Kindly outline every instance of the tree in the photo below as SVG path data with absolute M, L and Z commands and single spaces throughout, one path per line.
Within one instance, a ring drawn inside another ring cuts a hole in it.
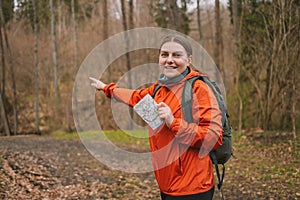
M 3 98 L 2 94 L 0 92 L 0 107 L 1 113 L 2 123 L 3 121 L 6 136 L 10 136 L 11 134 L 11 133 L 8 120 L 7 117 L 6 110 L 4 105 Z
M 7 120 L 7 115 L 5 103 L 6 96 L 5 91 L 5 65 L 6 67 L 5 63 L 4 46 L 2 38 L 2 28 L 0 28 L 0 38 L 1 56 L 1 68 L 2 66 L 1 73 L 2 71 L 1 84 L 0 100 L 0 104 L 1 116 L 4 127 L 5 134 L 6 136 L 10 136 L 11 134 L 11 132 L 8 119 Z
M 191 1 L 181 0 L 182 1 L 166 0 L 161 1 L 159 0 L 155 0 L 150 6 L 154 13 L 155 22 L 156 22 L 158 26 L 165 28 L 173 29 L 182 33 L 187 34 L 191 31 L 190 30 L 189 24 L 191 20 L 189 19 L 187 11 L 187 4 L 192 2 Z M 181 6 L 180 8 L 178 5 L 179 3 Z
M 2 10 L 4 18 L 5 24 L 2 23 L 2 20 L 0 20 L 1 27 L 0 28 L 0 39 L 1 57 L 1 91 L 4 102 L 5 105 L 6 97 L 5 90 L 6 78 L 5 73 L 6 75 L 6 68 L 5 57 L 4 46 L 5 44 L 2 37 L 3 33 L 2 28 L 6 23 L 12 19 L 13 15 L 13 8 L 12 6 L 13 2 L 12 0 L 10 1 L 1 2 L 2 6 Z
M 200 38 L 200 43 L 203 47 L 204 41 L 202 28 L 201 19 L 201 11 L 200 4 L 200 0 L 197 0 L 197 20 L 198 30 Z
M 214 50 L 215 56 L 215 63 L 220 71 L 221 72 L 223 81 L 226 83 L 226 78 L 225 80 L 226 75 L 225 70 L 223 67 L 223 43 L 222 30 L 222 26 L 220 14 L 220 4 L 219 0 L 215 0 L 215 39 L 215 52 Z
M 126 64 L 128 76 L 128 88 L 132 88 L 132 82 L 131 69 L 131 65 L 129 49 L 130 41 L 128 37 L 128 33 L 126 32 L 128 29 L 126 13 L 125 0 L 121 0 L 121 5 L 122 19 L 123 31 L 125 31 L 124 34 L 126 52 L 125 57 L 126 55 Z M 134 112 L 133 109 L 130 109 L 131 116 L 134 116 Z M 129 129 L 132 129 L 133 127 L 133 125 L 131 121 L 130 120 L 130 125 Z M 130 22 L 133 23 L 133 22 L 134 21 Z M 133 26 L 133 25 L 134 24 L 130 25 Z M 132 9 L 131 11 L 133 11 Z
M 240 25 L 242 18 L 241 0 L 230 0 L 229 3 L 229 7 L 231 15 L 231 20 L 233 24 L 234 42 L 234 53 L 236 61 L 235 64 L 235 72 L 236 70 L 235 79 L 235 89 L 236 95 L 238 99 L 238 132 L 242 132 L 243 122 L 243 100 L 241 95 L 240 84 L 241 63 L 239 61 L 240 56 L 241 58 L 240 41 L 240 33 L 241 35 Z
M 39 116 L 39 61 L 38 42 L 39 37 L 38 25 L 38 18 L 37 14 L 38 2 L 37 0 L 32 0 L 34 15 L 34 57 L 34 66 L 35 70 L 34 76 L 35 90 L 34 95 L 35 99 L 34 104 L 36 131 L 36 133 L 40 135 L 41 133 L 40 129 Z
M 75 0 L 71 0 L 71 13 L 72 17 L 73 33 L 73 40 L 74 58 L 74 80 L 75 78 L 78 67 L 78 39 L 77 26 L 77 22 L 75 8 Z M 68 133 L 72 131 L 70 119 L 70 113 L 69 108 L 70 104 L 69 103 L 67 99 L 66 106 L 66 121 Z M 77 98 L 76 95 L 75 98 Z M 77 101 L 77 99 L 74 100 Z
M 56 37 L 55 22 L 54 8 L 53 4 L 53 0 L 50 0 L 49 2 L 50 6 L 51 20 L 51 29 L 52 41 L 52 45 L 53 51 L 52 49 L 53 59 L 54 79 L 54 83 L 55 93 L 55 99 L 57 104 L 57 106 L 60 101 L 60 94 L 58 82 L 58 66 L 57 49 L 57 41 Z
M 129 0 L 129 29 L 133 29 L 134 27 L 134 5 L 133 0 Z
M 74 46 L 74 72 L 76 73 L 78 66 L 78 38 L 77 27 L 77 23 L 75 9 L 75 0 L 71 0 L 71 11 L 72 15 L 73 29 Z
M 14 123 L 14 127 L 13 131 L 15 135 L 17 134 L 18 130 L 18 110 L 16 84 L 15 76 L 14 67 L 12 60 L 12 57 L 10 45 L 7 34 L 6 25 L 6 19 L 2 8 L 3 8 L 2 0 L 0 0 L 0 13 L 1 23 L 3 30 L 5 40 L 8 59 L 10 67 L 10 72 L 13 90 L 13 109 Z
M 104 0 L 103 3 L 102 11 L 103 13 L 103 36 L 104 40 L 108 38 L 109 36 L 109 25 L 108 27 L 109 23 L 109 19 L 108 10 L 107 0 Z M 109 66 L 108 71 L 108 82 L 111 82 L 111 69 Z M 109 60 L 110 59 L 109 55 L 111 54 L 107 53 L 107 58 L 105 59 Z M 106 49 L 109 49 L 109 47 L 107 43 Z
M 297 2 L 290 0 L 279 0 L 272 2 L 256 1 L 247 1 L 243 4 L 243 8 L 241 14 L 239 52 L 239 64 L 241 68 L 241 73 L 239 78 L 244 83 L 238 87 L 244 91 L 241 94 L 245 102 L 245 111 L 246 115 L 243 121 L 249 126 L 258 126 L 266 130 L 291 128 L 291 116 L 285 113 L 293 113 L 290 103 L 294 93 L 298 91 L 291 91 L 295 84 L 290 77 L 293 73 L 293 69 L 296 64 L 297 56 L 297 41 L 298 34 L 296 25 L 299 20 L 299 15 L 297 15 Z

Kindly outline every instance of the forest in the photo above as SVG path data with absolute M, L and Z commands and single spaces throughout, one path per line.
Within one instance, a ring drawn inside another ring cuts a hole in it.
M 189 36 L 201 44 L 212 58 L 221 74 L 226 90 L 227 105 L 233 129 L 239 132 L 251 129 L 266 131 L 275 130 L 292 132 L 296 137 L 296 130 L 299 125 L 299 83 L 298 78 L 300 45 L 299 2 L 292 0 L 260 1 L 251 0 L 247 1 L 240 0 L 224 2 L 218 0 L 212 1 L 152 1 L 114 0 L 90 1 L 70 0 L 44 1 L 32 0 L 24 1 L 2 0 L 1 5 L 1 121 L 1 135 L 14 135 L 30 133 L 40 134 L 62 129 L 70 131 L 75 130 L 72 113 L 72 94 L 75 76 L 83 60 L 96 45 L 113 35 L 130 29 L 146 27 L 160 27 L 178 31 Z M 150 50 L 143 54 L 139 50 L 127 53 L 114 61 L 109 67 L 107 81 L 117 81 L 120 76 L 144 61 L 156 62 L 156 53 Z M 102 121 L 103 129 L 118 129 L 112 120 L 109 112 Z M 109 111 L 110 104 L 101 99 L 102 107 Z

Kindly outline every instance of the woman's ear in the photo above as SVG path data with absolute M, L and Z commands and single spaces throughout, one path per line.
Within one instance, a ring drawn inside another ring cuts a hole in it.
M 191 54 L 188 58 L 188 62 L 190 66 L 192 63 L 192 56 Z

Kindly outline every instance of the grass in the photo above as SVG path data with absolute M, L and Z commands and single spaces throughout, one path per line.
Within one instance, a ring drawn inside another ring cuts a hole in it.
M 143 148 L 141 149 L 149 148 L 148 135 L 147 131 L 145 130 L 124 130 L 126 131 L 120 130 L 104 130 L 103 132 L 97 131 L 92 131 L 79 133 L 73 132 L 69 133 L 64 131 L 59 130 L 51 133 L 50 136 L 51 137 L 58 140 L 92 140 L 94 139 L 98 141 L 101 140 L 108 140 L 117 145 L 125 146 L 134 146 L 137 148 Z
M 50 137 L 54 138 L 52 139 L 63 140 L 80 140 L 79 135 L 75 132 L 68 133 L 68 132 L 60 130 L 59 130 L 52 132 L 50 135 Z

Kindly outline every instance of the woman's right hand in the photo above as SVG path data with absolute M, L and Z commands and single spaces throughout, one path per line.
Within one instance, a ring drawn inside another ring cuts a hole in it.
M 157 105 L 158 109 L 158 113 L 160 118 L 165 121 L 167 126 L 170 127 L 174 119 L 174 117 L 171 109 L 166 103 L 162 102 L 161 102 Z
M 99 80 L 95 78 L 91 77 L 88 78 L 92 81 L 91 86 L 93 86 L 95 89 L 100 90 L 104 90 L 104 88 L 106 85 L 106 84 Z

